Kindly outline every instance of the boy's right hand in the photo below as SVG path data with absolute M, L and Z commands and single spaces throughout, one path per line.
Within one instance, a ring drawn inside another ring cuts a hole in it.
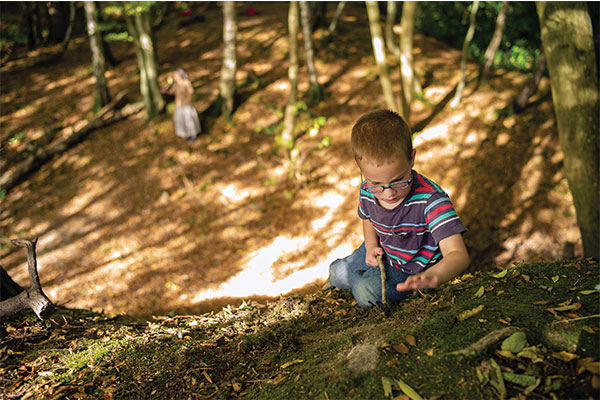
M 382 248 L 380 247 L 373 247 L 375 248 L 367 249 L 365 261 L 368 266 L 373 267 L 378 267 L 378 263 L 377 258 L 378 255 L 383 255 L 384 253 Z

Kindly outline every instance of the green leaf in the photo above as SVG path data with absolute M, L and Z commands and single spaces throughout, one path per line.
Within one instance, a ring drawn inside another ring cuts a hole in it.
M 535 385 L 537 380 L 536 377 L 528 375 L 516 374 L 511 373 L 503 372 L 503 378 L 507 381 L 518 385 L 524 387 Z
M 595 293 L 599 293 L 600 291 L 600 290 L 584 290 L 579 292 L 582 293 L 580 294 L 587 295 Z
M 527 345 L 526 336 L 524 332 L 516 332 L 502 342 L 501 349 L 509 351 L 513 353 L 519 353 Z
M 506 269 L 496 274 L 492 275 L 492 277 L 497 278 L 504 278 L 508 272 L 508 269 Z
M 413 400 L 423 400 L 423 399 L 418 393 L 402 380 L 398 378 L 397 377 L 396 382 L 398 386 L 403 393 Z
M 393 382 L 390 378 L 384 377 L 382 377 L 382 384 L 384 392 L 384 396 L 387 397 L 389 396 L 390 398 L 392 395 L 392 386 Z
M 482 297 L 485 291 L 483 286 L 481 286 L 474 295 L 474 298 L 477 298 Z

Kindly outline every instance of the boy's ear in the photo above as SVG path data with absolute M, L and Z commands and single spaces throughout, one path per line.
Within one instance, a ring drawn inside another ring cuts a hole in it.
M 416 153 L 416 149 L 413 149 L 411 156 L 411 169 L 414 165 Z

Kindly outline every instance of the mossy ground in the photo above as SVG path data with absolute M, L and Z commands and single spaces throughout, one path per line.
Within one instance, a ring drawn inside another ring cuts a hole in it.
M 159 316 L 146 320 L 60 308 L 50 321 L 38 322 L 30 313 L 22 313 L 2 322 L 0 345 L 0 388 L 4 399 L 47 398 L 180 398 L 203 399 L 256 398 L 377 399 L 386 397 L 382 378 L 393 382 L 400 379 L 425 398 L 498 398 L 502 397 L 561 398 L 598 398 L 599 316 L 599 266 L 597 262 L 579 260 L 552 263 L 518 264 L 503 276 L 487 272 L 468 273 L 438 289 L 416 293 L 400 304 L 360 309 L 349 292 L 333 289 L 303 296 L 285 297 L 267 304 L 251 303 L 209 314 Z M 525 332 L 528 347 L 536 356 L 513 355 L 500 351 L 502 340 L 496 340 L 470 358 L 450 354 L 468 347 L 489 333 L 508 326 Z M 504 379 L 505 394 L 493 379 L 484 379 L 494 361 L 505 375 L 516 374 L 537 382 L 529 387 Z M 483 310 L 460 322 L 457 315 L 483 305 Z M 406 396 L 394 384 L 390 396 Z

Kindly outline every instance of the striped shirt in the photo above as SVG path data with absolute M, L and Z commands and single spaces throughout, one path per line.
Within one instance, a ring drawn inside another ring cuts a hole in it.
M 380 206 L 374 195 L 364 190 L 367 181 L 361 183 L 358 211 L 359 217 L 370 221 L 378 236 L 380 244 L 393 266 L 407 273 L 416 274 L 432 266 L 443 258 L 438 244 L 442 239 L 465 232 L 465 227 L 454 209 L 448 196 L 437 184 L 413 170 L 413 180 L 411 190 L 403 201 L 392 210 L 388 210 Z

